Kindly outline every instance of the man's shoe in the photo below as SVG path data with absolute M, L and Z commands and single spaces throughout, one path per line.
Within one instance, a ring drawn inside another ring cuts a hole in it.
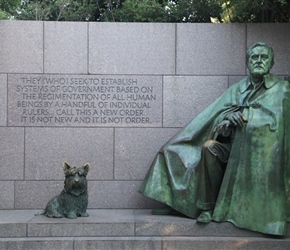
M 210 211 L 204 211 L 198 216 L 197 221 L 197 222 L 201 223 L 205 223 L 206 224 L 211 222 L 212 214 L 212 210 L 208 210 Z

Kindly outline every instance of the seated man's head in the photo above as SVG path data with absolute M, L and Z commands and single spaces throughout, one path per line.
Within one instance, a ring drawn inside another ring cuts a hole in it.
M 274 63 L 274 53 L 272 48 L 268 45 L 266 43 L 258 42 L 253 45 L 248 49 L 247 54 L 247 66 L 250 74 L 253 80 L 263 79 L 262 78 L 263 76 L 269 73 L 270 69 L 273 67 Z

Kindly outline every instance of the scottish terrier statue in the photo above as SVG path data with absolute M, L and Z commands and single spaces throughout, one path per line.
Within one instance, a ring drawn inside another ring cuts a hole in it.
M 71 167 L 68 163 L 64 162 L 63 167 L 64 172 L 65 176 L 64 187 L 63 191 L 58 195 L 54 197 L 50 200 L 46 206 L 45 210 L 39 213 L 48 217 L 53 218 L 59 218 L 66 217 L 70 219 L 74 219 L 78 217 L 87 217 L 89 216 L 86 211 L 88 203 L 88 199 L 87 182 L 86 176 L 89 170 L 90 166 L 88 163 L 81 167 Z

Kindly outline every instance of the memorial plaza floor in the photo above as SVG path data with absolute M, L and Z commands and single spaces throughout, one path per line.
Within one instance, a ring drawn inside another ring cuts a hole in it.
M 140 250 L 146 249 L 151 250 L 223 249 L 227 250 L 234 249 L 280 249 L 290 249 L 290 225 L 288 225 L 288 233 L 284 238 L 276 237 L 270 237 L 262 234 L 236 228 L 230 223 L 217 223 L 213 222 L 207 225 L 199 224 L 195 220 L 185 217 L 174 215 L 152 215 L 149 209 L 88 209 L 89 216 L 75 219 L 60 218 L 62 219 L 48 218 L 42 215 L 34 216 L 39 210 L 0 210 L 0 249 L 15 250 L 58 250 L 62 249 L 77 250 L 121 250 L 125 249 Z

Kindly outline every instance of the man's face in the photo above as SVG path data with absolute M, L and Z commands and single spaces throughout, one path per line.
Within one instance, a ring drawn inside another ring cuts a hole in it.
M 248 68 L 251 75 L 260 76 L 262 76 L 268 73 L 269 73 L 270 70 L 272 66 L 271 60 L 272 61 L 271 55 L 266 47 L 258 46 L 253 49 L 251 54 L 248 60 Z

